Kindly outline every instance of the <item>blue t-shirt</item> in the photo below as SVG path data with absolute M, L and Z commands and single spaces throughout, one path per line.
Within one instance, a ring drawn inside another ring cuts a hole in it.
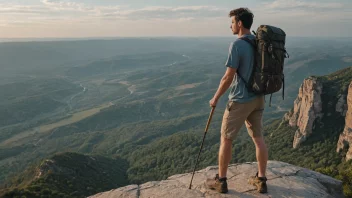
M 254 51 L 252 46 L 246 41 L 242 40 L 238 38 L 233 42 L 231 44 L 229 48 L 229 53 L 227 61 L 225 65 L 232 68 L 236 68 L 242 77 L 248 82 L 253 69 L 254 55 Z M 229 100 L 241 103 L 245 103 L 250 101 L 258 97 L 253 92 L 249 92 L 246 87 L 245 82 L 239 77 L 237 72 L 231 85 L 231 90 L 229 96 Z M 246 34 L 241 36 L 254 40 L 255 36 L 250 34 Z

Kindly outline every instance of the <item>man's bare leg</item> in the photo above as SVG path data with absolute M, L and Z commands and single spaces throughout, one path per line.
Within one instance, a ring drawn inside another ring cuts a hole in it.
M 219 177 L 221 178 L 226 177 L 228 166 L 231 160 L 232 150 L 232 141 L 223 137 L 221 137 L 221 142 L 219 152 Z
M 258 177 L 265 177 L 266 175 L 266 170 L 268 158 L 268 151 L 263 136 L 259 136 L 261 137 L 254 137 L 252 138 L 256 148 L 256 156 L 258 164 Z

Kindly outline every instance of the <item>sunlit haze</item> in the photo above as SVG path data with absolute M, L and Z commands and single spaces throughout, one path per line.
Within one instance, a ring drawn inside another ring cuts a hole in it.
M 249 7 L 255 15 L 255 21 L 252 29 L 256 29 L 259 24 L 269 24 L 278 26 L 285 30 L 289 36 L 296 36 L 313 37 L 317 36 L 330 37 L 349 37 L 352 25 L 352 2 L 347 0 L 333 1 L 324 0 L 320 1 L 294 0 L 268 0 L 264 1 L 254 0 L 223 0 L 219 1 L 203 0 L 180 0 L 176 1 L 162 0 L 145 1 L 141 0 L 15 0 L 11 1 L 0 0 L 0 38 L 49 38 L 111 37 L 188 36 L 231 36 L 230 25 L 228 14 L 230 10 L 240 7 Z

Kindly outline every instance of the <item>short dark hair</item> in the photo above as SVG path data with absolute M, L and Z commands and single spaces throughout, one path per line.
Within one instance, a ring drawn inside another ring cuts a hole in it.
M 250 29 L 253 23 L 253 20 L 254 16 L 252 12 L 247 8 L 237 8 L 239 9 L 235 9 L 231 11 L 230 10 L 229 17 L 235 16 L 235 18 L 236 22 L 241 21 L 242 21 L 243 25 L 246 29 Z

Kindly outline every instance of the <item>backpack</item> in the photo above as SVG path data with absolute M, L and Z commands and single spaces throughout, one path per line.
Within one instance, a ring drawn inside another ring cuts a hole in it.
M 282 97 L 284 100 L 284 90 L 285 86 L 284 75 L 283 71 L 284 63 L 285 58 L 290 58 L 285 48 L 285 44 L 286 34 L 282 29 L 272 26 L 266 25 L 261 25 L 257 30 L 257 32 L 252 31 L 256 37 L 255 42 L 245 37 L 239 38 L 251 44 L 255 52 L 254 55 L 254 63 L 252 73 L 248 82 L 237 72 L 238 76 L 244 81 L 248 90 L 256 94 L 261 95 L 266 95 L 271 94 L 269 106 L 271 106 L 271 102 L 272 94 L 279 91 L 282 87 Z

